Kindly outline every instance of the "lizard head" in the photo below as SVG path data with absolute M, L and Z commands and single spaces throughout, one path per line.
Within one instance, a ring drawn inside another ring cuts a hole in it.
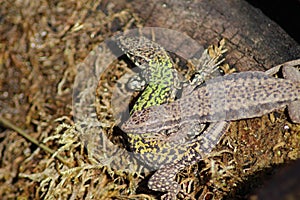
M 117 42 L 119 46 L 129 58 L 133 61 L 135 65 L 141 69 L 145 69 L 150 65 L 152 64 L 153 60 L 158 57 L 164 52 L 164 49 L 158 44 L 152 41 L 145 37 L 141 36 L 137 37 L 138 36 L 129 37 L 131 36 L 121 36 L 117 38 Z M 166 55 L 161 55 L 164 56 Z
M 122 124 L 121 129 L 125 132 L 137 134 L 140 133 L 144 133 L 145 131 L 145 124 L 146 124 L 149 122 L 157 123 L 152 121 L 154 120 L 149 118 L 151 118 L 151 111 L 149 111 L 149 108 L 139 111 L 135 111 L 126 122 Z
M 168 112 L 163 108 L 159 106 L 152 106 L 142 110 L 138 110 L 133 113 L 130 117 L 121 127 L 122 130 L 126 132 L 135 134 L 148 133 L 157 133 L 163 131 L 168 130 L 169 126 L 166 126 L 167 124 L 161 122 L 167 121 L 166 122 L 171 120 L 175 117 L 173 115 L 169 115 L 169 112 Z

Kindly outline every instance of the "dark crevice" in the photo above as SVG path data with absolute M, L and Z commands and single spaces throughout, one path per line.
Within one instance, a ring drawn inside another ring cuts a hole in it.
M 300 0 L 290 0 L 286 1 L 278 0 L 263 0 L 265 1 L 257 0 L 247 0 L 247 2 L 251 4 L 253 6 L 259 9 L 267 16 L 274 21 L 280 26 L 296 41 L 300 44 L 300 31 L 299 27 L 300 11 Z

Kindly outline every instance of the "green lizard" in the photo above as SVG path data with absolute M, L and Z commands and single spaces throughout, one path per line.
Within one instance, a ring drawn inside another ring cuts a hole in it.
M 137 100 L 132 108 L 131 113 L 135 111 L 150 107 L 154 105 L 158 105 L 169 102 L 174 100 L 177 92 L 180 88 L 180 81 L 178 73 L 174 67 L 174 64 L 166 51 L 159 45 L 144 37 L 122 37 L 124 36 L 118 38 L 118 45 L 135 64 L 137 66 L 142 70 L 139 75 L 145 80 L 139 86 L 136 80 L 141 78 L 139 77 L 135 77 L 129 82 L 131 88 L 136 89 L 134 88 L 141 89 L 147 82 L 147 85 L 141 95 Z M 165 159 L 160 159 L 167 155 L 172 154 L 174 150 L 168 144 L 164 144 L 153 141 L 149 142 L 148 138 L 153 134 L 146 134 L 139 135 L 128 133 L 126 134 L 129 138 L 130 150 L 135 153 L 135 157 L 140 158 L 148 167 L 157 169 L 166 162 Z M 184 154 L 179 149 L 176 154 Z M 153 157 L 154 153 L 156 154 L 157 158 Z
M 138 134 L 127 133 L 131 151 L 135 153 L 135 157 L 139 159 L 151 168 L 159 169 L 150 179 L 148 185 L 150 189 L 159 191 L 168 192 L 164 197 L 167 199 L 174 199 L 179 190 L 178 184 L 173 180 L 175 176 L 180 170 L 186 166 L 194 163 L 202 157 L 202 153 L 208 153 L 216 145 L 227 126 L 226 122 L 213 124 L 201 135 L 195 134 L 193 139 L 183 142 L 179 145 L 175 142 L 161 142 L 157 140 L 149 140 L 153 134 L 146 133 Z M 140 75 L 144 81 L 141 85 L 136 84 L 136 78 L 132 79 L 133 84 L 129 87 L 141 89 L 147 82 L 147 85 L 141 95 L 135 103 L 131 112 L 139 111 L 154 105 L 160 105 L 175 100 L 176 95 L 183 84 L 179 77 L 172 60 L 166 51 L 159 45 L 151 41 L 144 37 L 128 37 L 122 36 L 118 38 L 118 43 L 120 47 L 127 55 L 141 70 Z M 214 63 L 209 65 L 206 74 L 201 79 L 207 78 L 216 69 L 217 58 Z M 214 129 L 218 129 L 217 135 L 210 135 Z M 202 81 L 193 81 L 198 85 Z

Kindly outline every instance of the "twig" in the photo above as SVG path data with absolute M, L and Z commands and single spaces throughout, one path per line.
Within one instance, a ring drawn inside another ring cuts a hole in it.
M 6 119 L 1 116 L 0 117 L 0 124 L 1 124 L 5 127 L 11 129 L 15 131 L 21 135 L 26 139 L 32 143 L 36 145 L 45 151 L 51 154 L 54 154 L 55 152 L 55 151 L 51 149 L 47 146 L 46 145 L 41 143 L 26 133 L 25 131 L 11 123 L 10 121 Z M 66 165 L 70 167 L 70 165 L 65 159 L 58 155 L 53 156 L 58 159 L 60 161 Z

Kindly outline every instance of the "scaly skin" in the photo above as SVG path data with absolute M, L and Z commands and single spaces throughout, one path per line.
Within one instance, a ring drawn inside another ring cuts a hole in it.
M 167 102 L 174 101 L 177 91 L 180 87 L 180 82 L 177 71 L 175 70 L 173 61 L 170 58 L 168 54 L 162 47 L 155 43 L 144 37 L 119 37 L 118 43 L 120 47 L 135 64 L 138 67 L 143 70 L 140 74 L 145 81 L 144 84 L 148 84 L 142 94 L 135 103 L 133 108 L 131 112 L 144 109 L 154 105 L 159 105 Z
M 153 133 L 149 133 L 137 134 L 127 133 L 131 150 L 136 158 L 140 160 L 150 168 L 159 169 L 151 178 L 148 184 L 150 189 L 159 191 L 168 192 L 164 197 L 168 199 L 174 199 L 179 190 L 178 183 L 174 181 L 175 175 L 183 168 L 196 162 L 202 158 L 202 154 L 209 153 L 217 143 L 227 126 L 227 123 L 216 123 L 209 127 L 207 131 L 200 136 L 198 131 L 193 133 L 191 139 L 180 143 L 166 140 L 162 142 L 158 140 L 148 140 L 153 137 Z M 135 103 L 131 112 L 140 111 L 149 107 L 174 101 L 177 92 L 181 84 L 173 63 L 167 52 L 159 45 L 143 37 L 122 37 L 118 37 L 118 43 L 120 47 L 135 64 L 142 70 L 140 74 L 147 84 L 142 94 Z M 202 79 L 208 78 L 215 69 L 216 65 L 209 65 L 207 72 Z M 217 134 L 210 134 L 213 130 Z M 163 138 L 163 133 L 158 136 Z
M 293 106 L 290 110 L 290 117 L 295 123 L 300 123 L 298 114 L 295 110 L 300 98 L 300 80 L 299 82 L 300 73 L 296 68 L 290 67 L 286 67 L 282 69 L 297 77 L 291 80 L 275 78 L 268 75 L 264 72 L 258 72 L 254 71 L 248 72 L 242 72 L 212 79 L 208 81 L 206 85 L 197 89 L 190 95 L 179 100 L 163 106 L 155 106 L 133 114 L 127 122 L 129 125 L 124 124 L 122 129 L 136 133 L 142 133 L 146 131 L 153 132 L 160 132 L 164 130 L 177 129 L 187 126 L 193 121 L 201 123 L 206 122 L 229 121 L 257 117 L 261 116 L 286 106 Z
M 156 105 L 160 105 L 174 100 L 178 89 L 180 88 L 180 83 L 178 75 L 173 63 L 168 54 L 162 47 L 144 37 L 118 37 L 118 43 L 120 47 L 127 55 L 142 71 L 140 74 L 146 81 L 147 85 L 143 92 L 134 105 L 130 113 Z M 152 134 L 146 133 L 139 135 L 128 133 L 127 134 L 129 138 L 130 149 L 134 152 L 136 157 L 140 159 L 151 168 L 157 169 L 163 164 L 171 162 L 176 159 L 176 155 L 182 155 L 185 150 L 176 149 L 174 145 L 160 143 L 157 141 L 149 141 L 148 139 Z M 173 156 L 174 150 L 177 151 Z M 168 155 L 172 155 L 169 159 Z

